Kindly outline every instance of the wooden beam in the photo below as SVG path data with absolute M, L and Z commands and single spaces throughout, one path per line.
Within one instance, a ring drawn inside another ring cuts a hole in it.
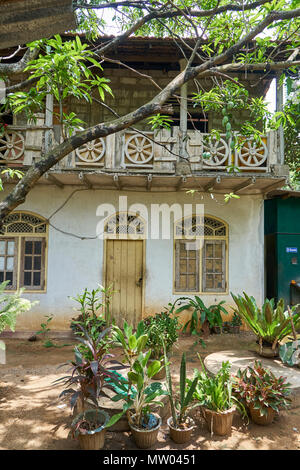
M 150 191 L 151 189 L 152 184 L 152 180 L 153 178 L 151 174 L 147 176 L 147 190 Z
M 269 192 L 270 190 L 275 189 L 280 189 L 281 186 L 283 186 L 279 184 L 283 182 L 287 183 L 287 178 L 281 178 L 281 179 L 269 185 L 261 191 L 265 194 Z
M 238 185 L 234 188 L 233 187 L 233 192 L 236 193 L 243 189 L 244 189 L 255 184 L 256 180 L 256 178 L 254 177 L 252 177 L 250 178 Z
M 219 176 L 216 177 L 210 180 L 207 184 L 203 186 L 203 191 L 206 192 L 212 190 L 215 186 L 215 184 L 219 184 L 221 181 L 221 177 Z
M 47 173 L 45 173 L 44 177 L 50 181 L 54 184 L 61 189 L 65 188 L 64 187 L 64 184 L 57 179 L 54 175 Z
M 179 181 L 176 187 L 176 191 L 180 191 L 181 188 L 184 183 L 186 182 L 187 178 L 185 176 L 181 176 Z
M 92 185 L 90 181 L 89 181 L 87 176 L 82 172 L 81 171 L 78 175 L 79 179 L 82 180 L 83 184 L 89 189 L 92 189 Z

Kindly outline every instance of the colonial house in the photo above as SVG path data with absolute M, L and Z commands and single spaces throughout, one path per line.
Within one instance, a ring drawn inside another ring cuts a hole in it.
M 260 304 L 265 296 L 264 267 L 264 200 L 269 192 L 286 184 L 288 172 L 284 162 L 282 131 L 273 131 L 264 136 L 260 145 L 249 137 L 240 150 L 232 150 L 224 134 L 217 136 L 209 134 L 213 128 L 221 128 L 221 117 L 215 112 L 204 114 L 190 104 L 189 98 L 196 89 L 192 81 L 179 90 L 180 97 L 171 99 L 174 111 L 171 129 L 152 130 L 147 120 L 120 133 L 93 141 L 70 154 L 41 178 L 24 203 L 6 218 L 0 237 L 0 281 L 10 280 L 10 290 L 25 288 L 24 296 L 40 302 L 29 312 L 19 317 L 16 330 L 25 332 L 36 331 L 46 314 L 53 314 L 52 329 L 59 331 L 67 331 L 76 306 L 71 297 L 100 285 L 113 287 L 111 313 L 120 324 L 125 319 L 134 325 L 145 316 L 159 312 L 178 297 L 199 295 L 207 306 L 224 300 L 229 307 L 232 303 L 230 292 L 252 294 Z M 113 118 L 109 106 L 123 115 L 152 99 L 158 90 L 149 76 L 162 88 L 178 73 L 182 64 L 182 55 L 171 39 L 143 38 L 129 38 L 118 46 L 104 65 L 104 75 L 108 78 L 115 97 L 106 96 L 105 106 L 68 101 L 68 112 L 75 111 L 87 126 Z M 39 114 L 34 125 L 27 122 L 20 115 L 14 116 L 0 142 L 0 164 L 25 170 L 60 138 L 59 128 L 48 105 L 46 114 Z M 239 76 L 251 96 L 264 97 L 275 75 L 260 70 L 253 72 L 234 72 L 233 76 Z M 212 85 L 209 78 L 201 80 L 200 85 L 206 89 Z M 240 197 L 224 202 L 224 195 L 234 193 Z M 11 190 L 12 184 L 8 180 L 1 198 Z M 240 120 L 245 117 L 242 113 L 235 116 L 237 133 Z M 277 85 L 277 104 L 280 108 L 281 88 Z M 240 170 L 234 173 L 227 170 L 233 165 Z

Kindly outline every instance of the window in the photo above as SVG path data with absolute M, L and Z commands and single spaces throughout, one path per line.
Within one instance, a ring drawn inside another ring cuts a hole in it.
M 46 256 L 47 226 L 45 219 L 33 214 L 22 212 L 14 212 L 5 218 L 0 238 L 0 282 L 10 280 L 7 289 L 16 290 L 22 287 L 29 291 L 45 291 Z
M 174 282 L 175 286 L 175 292 L 184 293 L 212 293 L 225 292 L 227 288 L 227 255 L 228 233 L 227 225 L 222 221 L 209 216 L 199 217 L 193 217 L 187 219 L 183 219 L 175 224 L 175 278 Z M 192 234 L 194 234 L 194 239 L 190 239 Z
M 104 228 L 104 234 L 105 238 L 120 239 L 125 239 L 129 238 L 136 239 L 141 239 L 145 238 L 146 234 L 145 229 L 145 222 L 138 214 L 123 212 L 119 212 L 109 217 L 106 222 Z

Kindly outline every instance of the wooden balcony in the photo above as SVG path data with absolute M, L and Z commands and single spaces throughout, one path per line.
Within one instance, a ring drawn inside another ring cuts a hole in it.
M 245 138 L 244 143 L 239 150 L 231 150 L 230 144 L 222 133 L 218 139 L 215 136 L 194 131 L 188 131 L 187 136 L 184 140 L 178 127 L 173 127 L 171 131 L 165 129 L 155 133 L 144 131 L 140 133 L 127 130 L 121 133 L 97 139 L 77 149 L 66 157 L 49 172 L 48 176 L 41 178 L 41 182 L 53 183 L 56 177 L 57 185 L 87 183 L 92 178 L 91 187 L 97 183 L 96 177 L 102 175 L 102 180 L 111 181 L 113 187 L 139 186 L 148 188 L 153 186 L 153 181 L 168 175 L 168 185 L 174 189 L 189 187 L 188 181 L 189 177 L 202 177 L 200 186 L 207 190 L 217 185 L 220 190 L 224 189 L 220 183 L 220 178 L 237 182 L 233 185 L 229 184 L 228 190 L 235 186 L 242 190 L 249 186 L 254 186 L 257 180 L 267 179 L 265 186 L 269 182 L 279 187 L 284 184 L 287 176 L 286 171 L 278 171 L 283 165 L 279 165 L 277 132 L 269 132 L 259 144 L 251 138 Z M 0 139 L 0 164 L 12 167 L 27 167 L 41 158 L 45 151 L 45 141 L 54 140 L 53 129 L 44 125 L 44 118 L 40 114 L 34 126 L 8 126 L 5 133 Z M 178 169 L 180 165 L 185 165 L 184 171 Z M 121 178 L 126 184 L 120 184 Z M 161 180 L 159 186 L 166 183 Z M 138 175 L 143 178 L 132 178 Z

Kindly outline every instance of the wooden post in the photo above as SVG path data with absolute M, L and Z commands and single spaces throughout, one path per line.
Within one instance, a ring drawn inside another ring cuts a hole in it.
M 51 94 L 47 94 L 46 97 L 45 121 L 45 125 L 52 128 L 52 129 L 46 129 L 45 134 L 45 153 L 46 153 L 51 150 L 52 144 L 52 138 L 53 120 L 53 95 Z
M 179 147 L 180 151 L 180 155 L 187 158 L 187 99 L 188 95 L 187 88 L 187 82 L 181 86 L 180 91 L 180 97 L 181 95 L 180 104 L 180 143 Z M 186 59 L 179 59 L 181 72 L 185 69 L 187 63 Z
M 280 84 L 280 78 L 281 74 L 279 71 L 276 75 L 276 112 L 284 110 L 283 109 L 283 88 Z M 278 147 L 277 145 L 278 152 L 277 163 L 281 165 L 285 164 L 284 163 L 284 139 L 283 126 L 281 125 L 278 130 Z

